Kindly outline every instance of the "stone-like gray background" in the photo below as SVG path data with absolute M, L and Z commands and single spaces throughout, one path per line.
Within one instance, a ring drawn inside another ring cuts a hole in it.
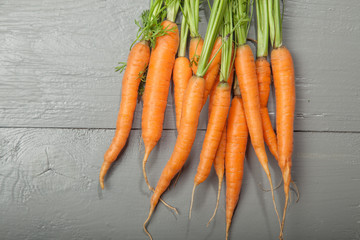
M 148 0 L 0 0 L 0 239 L 146 239 L 142 225 L 148 213 L 150 194 L 142 179 L 141 164 L 144 150 L 141 138 L 141 102 L 137 107 L 133 128 L 127 146 L 109 173 L 104 191 L 99 191 L 98 174 L 103 156 L 112 139 L 120 100 L 121 76 L 113 71 L 117 61 L 125 61 L 136 32 L 134 20 L 148 5 Z M 297 98 L 293 163 L 292 173 L 301 193 L 300 202 L 294 203 L 296 195 L 292 192 L 292 202 L 289 208 L 285 231 L 285 239 L 338 239 L 351 240 L 360 239 L 360 0 L 339 1 L 335 0 L 285 0 L 285 11 L 283 23 L 284 43 L 292 52 L 295 66 Z M 206 107 L 202 114 L 195 144 L 184 170 L 176 186 L 172 186 L 163 196 L 165 200 L 178 208 L 181 215 L 175 216 L 160 203 L 148 227 L 155 239 L 223 239 L 225 235 L 225 191 L 222 192 L 219 210 L 214 222 L 207 229 L 206 224 L 214 209 L 217 187 L 217 179 L 213 171 L 207 181 L 198 187 L 194 205 L 192 221 L 188 221 L 188 211 L 193 180 L 207 124 Z M 251 146 L 248 146 L 243 185 L 230 236 L 231 239 L 277 239 L 279 229 L 271 201 L 271 194 L 261 190 L 260 184 L 269 187 Z M 174 146 L 176 137 L 172 91 L 169 97 L 162 139 L 152 153 L 147 167 L 150 182 L 155 184 Z M 273 157 L 269 157 L 274 181 L 278 183 L 282 177 Z M 208 14 L 207 10 L 201 12 L 201 33 L 204 34 Z M 275 192 L 279 209 L 283 204 L 283 193 L 281 188 Z M 270 112 L 273 121 L 274 99 L 272 91 L 269 104 Z M 251 27 L 250 36 L 255 38 L 255 28 Z

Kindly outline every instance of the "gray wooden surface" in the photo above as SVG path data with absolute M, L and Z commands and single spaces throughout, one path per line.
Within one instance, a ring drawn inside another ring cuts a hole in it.
M 100 191 L 97 179 L 103 156 L 113 135 L 120 98 L 121 76 L 113 71 L 117 62 L 126 60 L 136 29 L 133 21 L 147 6 L 148 1 L 96 0 L 3 0 L 0 4 L 0 239 L 145 239 L 142 224 L 148 213 L 150 195 L 142 179 L 141 162 L 144 151 L 141 138 L 141 101 L 137 107 L 133 127 L 127 146 L 109 173 L 104 191 Z M 360 82 L 358 78 L 360 74 L 360 0 L 339 1 L 333 0 L 286 0 L 283 26 L 285 43 L 293 54 L 295 66 L 297 98 L 293 166 L 292 173 L 301 193 L 300 202 L 290 204 L 285 232 L 285 239 L 360 239 Z M 217 180 L 213 171 L 207 181 L 198 187 L 191 222 L 187 218 L 193 180 L 205 132 L 207 121 L 206 107 L 202 114 L 195 144 L 177 185 L 170 188 L 164 195 L 164 199 L 179 208 L 180 216 L 175 216 L 160 203 L 148 227 L 155 239 L 222 239 L 225 235 L 225 203 L 223 190 L 219 210 L 214 222 L 206 229 L 206 225 L 215 205 Z M 278 227 L 271 201 L 271 193 L 261 191 L 259 184 L 269 187 L 251 146 L 248 146 L 243 187 L 231 230 L 231 239 L 277 239 Z M 173 97 L 170 93 L 164 126 L 163 136 L 151 155 L 148 165 L 148 172 L 151 183 L 155 184 L 174 146 L 176 137 Z M 279 182 L 281 174 L 271 156 L 270 163 L 274 181 Z M 275 195 L 279 207 L 283 205 L 283 195 L 281 187 Z M 207 12 L 202 11 L 201 33 L 205 32 Z M 274 97 L 271 93 L 269 106 L 273 121 Z M 251 27 L 250 36 L 255 37 L 255 28 Z M 292 201 L 297 197 L 292 192 Z

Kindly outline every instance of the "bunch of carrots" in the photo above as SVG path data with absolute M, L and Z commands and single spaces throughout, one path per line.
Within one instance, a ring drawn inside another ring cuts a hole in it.
M 122 63 L 116 70 L 124 72 L 122 84 L 121 101 L 116 127 L 115 135 L 109 148 L 105 154 L 99 177 L 101 187 L 104 188 L 105 175 L 124 147 L 130 132 L 138 96 L 142 95 L 143 104 L 142 121 L 142 137 L 145 147 L 143 162 L 143 175 L 149 191 L 153 192 L 150 202 L 150 211 L 142 227 L 151 240 L 152 238 L 146 227 L 159 201 L 176 212 L 175 208 L 166 203 L 161 197 L 177 174 L 179 174 L 189 155 L 196 135 L 200 113 L 209 97 L 209 120 L 194 181 L 189 216 L 190 217 L 196 188 L 207 179 L 213 165 L 218 178 L 218 193 L 215 210 L 209 222 L 215 217 L 218 206 L 224 174 L 226 183 L 226 240 L 228 238 L 232 217 L 239 198 L 244 170 L 244 160 L 249 136 L 257 157 L 269 181 L 274 207 L 280 227 L 279 239 L 283 239 L 284 224 L 289 197 L 290 183 L 294 183 L 291 177 L 291 168 L 293 144 L 293 128 L 295 105 L 295 85 L 293 61 L 290 52 L 282 43 L 282 26 L 280 10 L 280 0 L 255 0 L 257 23 L 256 59 L 246 40 L 254 8 L 252 0 L 215 0 L 210 8 L 211 13 L 204 40 L 198 32 L 200 0 L 151 0 L 149 9 L 142 14 L 141 21 L 135 21 L 139 29 L 126 63 Z M 177 130 L 178 134 L 172 154 L 164 168 L 155 188 L 149 182 L 146 172 L 146 164 L 162 134 L 164 117 L 171 79 L 173 80 Z M 265 147 L 265 143 L 277 161 L 282 173 L 284 185 L 285 203 L 281 221 L 274 198 L 274 190 Z M 274 82 L 276 103 L 276 134 L 271 124 L 267 106 L 271 82 L 271 74 Z M 175 20 L 180 9 L 182 13 L 180 34 Z M 272 47 L 270 64 L 268 61 L 269 41 Z M 189 32 L 190 34 L 189 53 L 186 52 Z

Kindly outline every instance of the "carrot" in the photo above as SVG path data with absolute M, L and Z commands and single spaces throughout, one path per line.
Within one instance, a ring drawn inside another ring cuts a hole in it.
M 225 169 L 226 173 L 226 239 L 228 239 L 229 230 L 236 205 L 237 205 L 241 188 L 243 175 L 244 161 L 247 143 L 248 136 L 248 132 L 247 123 L 243 106 L 243 102 L 240 96 L 235 96 L 232 101 L 231 106 L 229 113 L 227 130 L 226 143 Z
M 127 67 L 124 74 L 122 84 L 121 102 L 116 125 L 115 135 L 110 146 L 104 156 L 104 161 L 101 168 L 99 179 L 101 188 L 104 189 L 104 178 L 111 165 L 116 159 L 118 155 L 123 148 L 129 135 L 132 125 L 134 112 L 136 107 L 138 94 L 138 89 L 144 70 L 146 69 L 149 62 L 150 54 L 150 49 L 148 43 L 143 40 L 135 45 L 130 51 L 127 63 Z
M 220 82 L 216 88 L 208 125 L 200 156 L 200 160 L 194 180 L 194 184 L 191 203 L 190 209 L 189 218 L 191 218 L 191 212 L 194 194 L 196 187 L 205 180 L 208 176 L 210 172 L 221 138 L 222 133 L 226 122 L 227 114 L 229 110 L 230 102 L 230 88 L 227 82 Z
M 246 43 L 246 37 L 248 28 L 246 22 L 237 27 L 235 32 L 238 46 L 236 51 L 235 66 L 237 76 L 241 92 L 244 102 L 244 108 L 250 136 L 253 147 L 258 158 L 265 172 L 270 184 L 274 208 L 278 218 L 279 223 L 280 225 L 280 218 L 276 206 L 271 175 L 268 164 L 268 160 L 265 149 L 261 116 L 260 109 L 259 89 L 254 58 L 251 48 Z M 241 19 L 241 16 L 247 15 L 249 10 L 242 7 L 235 8 L 236 19 Z
M 178 57 L 176 58 L 173 72 L 174 90 L 175 111 L 176 113 L 176 126 L 179 130 L 180 123 L 182 106 L 183 96 L 187 86 L 189 80 L 192 75 L 192 72 L 189 59 L 185 55 L 186 47 L 188 31 L 188 24 L 186 23 L 186 19 L 183 15 L 181 29 L 180 43 L 178 53 Z
M 231 88 L 226 80 L 231 81 L 232 75 L 232 41 L 231 43 L 232 35 L 231 33 L 232 29 L 232 2 L 229 2 L 225 13 L 224 20 L 225 24 L 222 27 L 221 35 L 224 40 L 224 45 L 221 54 L 221 71 L 218 85 L 215 88 L 209 109 L 209 120 L 202 149 L 200 156 L 200 160 L 194 180 L 194 185 L 192 194 L 189 218 L 191 218 L 191 212 L 193 204 L 195 190 L 198 185 L 207 179 L 214 161 L 218 147 L 220 143 L 226 121 L 231 99 Z M 212 72 L 214 67 L 214 62 L 212 62 L 205 76 L 209 76 L 218 72 L 220 66 L 217 66 L 217 72 Z M 215 46 L 211 52 L 216 59 L 219 55 L 215 55 L 221 45 L 217 48 L 215 42 Z M 204 77 L 205 81 L 205 92 L 206 90 L 206 84 L 208 79 Z M 216 214 L 216 208 L 213 215 Z M 231 40 L 227 42 L 227 38 Z
M 150 57 L 150 51 L 149 44 L 153 43 L 154 39 L 158 36 L 164 34 L 160 27 L 157 23 L 160 18 L 161 11 L 162 0 L 151 1 L 150 9 L 142 13 L 141 20 L 141 27 L 139 23 L 138 25 L 140 28 L 135 41 L 140 40 L 131 50 L 128 57 L 128 62 L 116 68 L 116 71 L 122 71 L 125 69 L 122 85 L 121 102 L 116 127 L 115 135 L 109 148 L 104 155 L 104 160 L 101 169 L 100 168 L 99 180 L 101 188 L 104 188 L 104 178 L 111 165 L 116 159 L 123 148 L 126 142 L 131 129 L 137 98 L 138 94 L 141 90 L 139 86 L 145 76 L 144 75 L 148 65 Z M 154 34 L 155 31 L 158 34 Z
M 196 135 L 196 131 L 200 114 L 202 107 L 205 85 L 205 81 L 203 77 L 207 68 L 207 64 L 210 54 L 210 52 L 215 42 L 215 38 L 218 33 L 221 21 L 227 2 L 220 0 L 215 0 L 213 6 L 210 17 L 209 24 L 212 27 L 208 29 L 205 37 L 204 44 L 200 58 L 196 76 L 190 78 L 184 97 L 181 118 L 180 127 L 173 153 L 172 154 L 163 171 L 160 177 L 153 196 L 151 197 L 149 214 L 143 225 L 144 230 L 148 235 L 151 240 L 151 234 L 145 229 L 151 217 L 158 202 L 160 197 L 169 185 L 171 180 L 182 167 L 189 155 Z
M 143 174 L 146 182 L 150 190 L 152 189 L 147 177 L 145 168 L 149 155 L 161 137 L 163 125 L 165 109 L 166 109 L 169 88 L 172 71 L 175 60 L 175 55 L 177 51 L 179 40 L 177 25 L 169 20 L 165 20 L 162 24 L 163 28 L 168 30 L 168 34 L 157 38 L 155 47 L 152 51 L 146 80 L 146 84 L 143 99 L 144 101 L 142 117 L 142 137 L 144 141 L 145 149 L 145 153 L 143 161 Z
M 191 40 L 190 38 L 189 54 L 190 64 L 193 74 L 196 74 L 198 66 L 198 64 L 201 52 L 203 47 L 204 41 L 200 35 L 199 32 L 199 7 L 200 1 L 198 0 L 185 0 L 184 3 L 184 11 L 186 16 L 187 22 L 189 25 L 190 34 Z
M 285 199 L 283 214 L 279 238 L 283 240 L 283 232 L 289 196 L 290 183 L 292 182 L 291 177 L 292 156 L 293 148 L 293 136 L 294 126 L 295 104 L 296 100 L 295 95 L 295 79 L 293 61 L 290 52 L 286 47 L 282 45 L 282 32 L 280 6 L 280 0 L 271 0 L 268 5 L 270 32 L 270 38 L 273 49 L 271 53 L 271 62 L 275 87 L 276 109 L 276 125 L 277 133 L 278 155 L 278 163 L 283 175 Z
M 221 138 L 214 160 L 214 168 L 218 178 L 218 189 L 216 205 L 212 216 L 209 221 L 207 225 L 208 226 L 215 216 L 218 208 L 220 197 L 222 183 L 223 179 L 224 171 L 225 151 L 226 145 L 226 137 L 227 125 L 226 122 L 222 133 Z M 209 115 L 210 115 L 213 103 L 214 95 L 215 92 L 213 88 L 212 91 L 210 95 L 209 110 Z M 233 82 L 234 70 L 232 69 L 229 76 L 228 81 L 227 81 L 230 87 L 231 87 Z
M 222 48 L 221 50 L 222 42 L 222 37 L 217 37 L 216 41 L 212 50 L 211 55 L 209 59 L 213 59 L 212 63 L 210 64 L 208 69 L 205 75 L 204 74 L 205 84 L 204 100 L 203 104 L 205 104 L 212 88 L 213 88 L 215 81 L 220 69 L 221 56 Z
M 197 71 L 199 58 L 201 53 L 204 41 L 203 40 L 200 35 L 199 37 L 195 37 L 191 38 L 190 42 L 189 51 L 189 55 L 191 66 L 191 67 L 193 74 L 196 74 Z
M 264 138 L 265 142 L 269 148 L 270 151 L 275 158 L 278 159 L 276 135 L 272 127 L 269 115 L 267 106 L 268 98 L 270 91 L 270 86 L 271 80 L 270 76 L 271 74 L 270 67 L 269 63 L 265 57 L 261 57 L 256 59 L 256 72 L 259 83 L 260 108 L 260 110 L 262 121 L 263 130 Z
M 269 24 L 267 7 L 268 1 L 260 0 L 256 0 L 257 26 L 257 33 L 258 35 L 257 48 L 256 71 L 259 86 L 260 106 L 260 111 L 262 120 L 264 139 L 270 151 L 276 159 L 278 158 L 277 149 L 276 135 L 272 127 L 268 111 L 267 105 L 270 91 L 271 77 L 270 63 L 267 60 L 268 53 L 269 31 Z
M 289 191 L 291 180 L 291 168 L 292 164 L 291 157 L 293 150 L 293 134 L 294 128 L 293 124 L 294 120 L 295 104 L 295 83 L 293 61 L 290 53 L 286 47 L 283 46 L 279 48 L 273 49 L 271 53 L 271 62 L 273 70 L 276 100 L 276 120 L 277 136 L 279 160 L 279 165 L 282 171 L 284 183 L 285 203 L 280 236 L 282 238 L 284 224 L 289 195 Z
M 196 130 L 202 106 L 203 95 L 205 83 L 204 79 L 193 75 L 189 81 L 184 97 L 180 127 L 174 150 L 162 173 L 158 182 L 154 193 L 151 198 L 149 215 L 144 224 L 144 230 L 151 239 L 151 235 L 147 231 L 145 227 L 155 209 L 162 194 L 169 186 L 170 182 L 183 166 L 189 154 L 196 135 Z
M 225 124 L 221 137 L 221 138 L 214 160 L 214 167 L 216 174 L 218 178 L 218 189 L 216 203 L 215 208 L 213 214 L 209 220 L 207 224 L 208 227 L 210 223 L 214 218 L 216 214 L 219 204 L 220 196 L 224 174 L 225 168 L 225 162 L 226 144 L 226 140 L 227 124 Z

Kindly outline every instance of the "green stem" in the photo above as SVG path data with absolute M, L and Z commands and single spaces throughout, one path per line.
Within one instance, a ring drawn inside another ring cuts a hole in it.
M 189 25 L 188 25 L 185 17 L 183 14 L 182 18 L 181 27 L 180 37 L 180 41 L 178 53 L 178 57 L 185 57 L 186 53 L 187 41 L 189 30 Z
M 282 46 L 282 19 L 280 11 L 280 0 L 269 0 L 268 9 L 269 18 L 270 34 L 270 38 L 273 48 L 277 48 Z
M 222 38 L 223 46 L 221 58 L 221 67 L 220 82 L 226 82 L 229 76 L 232 62 L 232 41 L 233 37 L 232 30 L 233 26 L 232 25 L 233 20 L 232 17 L 232 2 L 231 0 L 226 9 L 224 19 L 224 24 L 222 28 Z
M 193 38 L 199 37 L 200 35 L 198 30 L 199 22 L 199 0 L 184 0 L 184 12 L 186 19 L 187 17 L 187 22 L 189 25 L 190 32 L 190 36 Z
M 172 21 L 170 22 L 175 22 L 176 18 L 180 5 L 180 0 L 166 0 L 165 3 L 167 7 L 167 20 Z
M 203 77 L 205 75 L 209 58 L 217 36 L 219 31 L 219 29 L 223 19 L 224 11 L 229 1 L 230 0 L 215 0 L 212 9 L 204 41 L 204 43 L 198 64 L 198 67 L 196 75 L 199 77 Z
M 268 51 L 269 31 L 268 8 L 267 4 L 268 0 L 256 0 L 256 4 L 257 24 L 257 34 L 258 32 L 257 41 L 257 57 L 265 57 L 268 55 Z
M 233 19 L 234 17 L 234 23 L 236 27 L 235 30 L 235 39 L 238 46 L 244 45 L 246 43 L 247 33 L 248 35 L 249 25 L 251 20 L 250 7 L 250 0 L 235 0 L 234 3 L 234 14 Z

